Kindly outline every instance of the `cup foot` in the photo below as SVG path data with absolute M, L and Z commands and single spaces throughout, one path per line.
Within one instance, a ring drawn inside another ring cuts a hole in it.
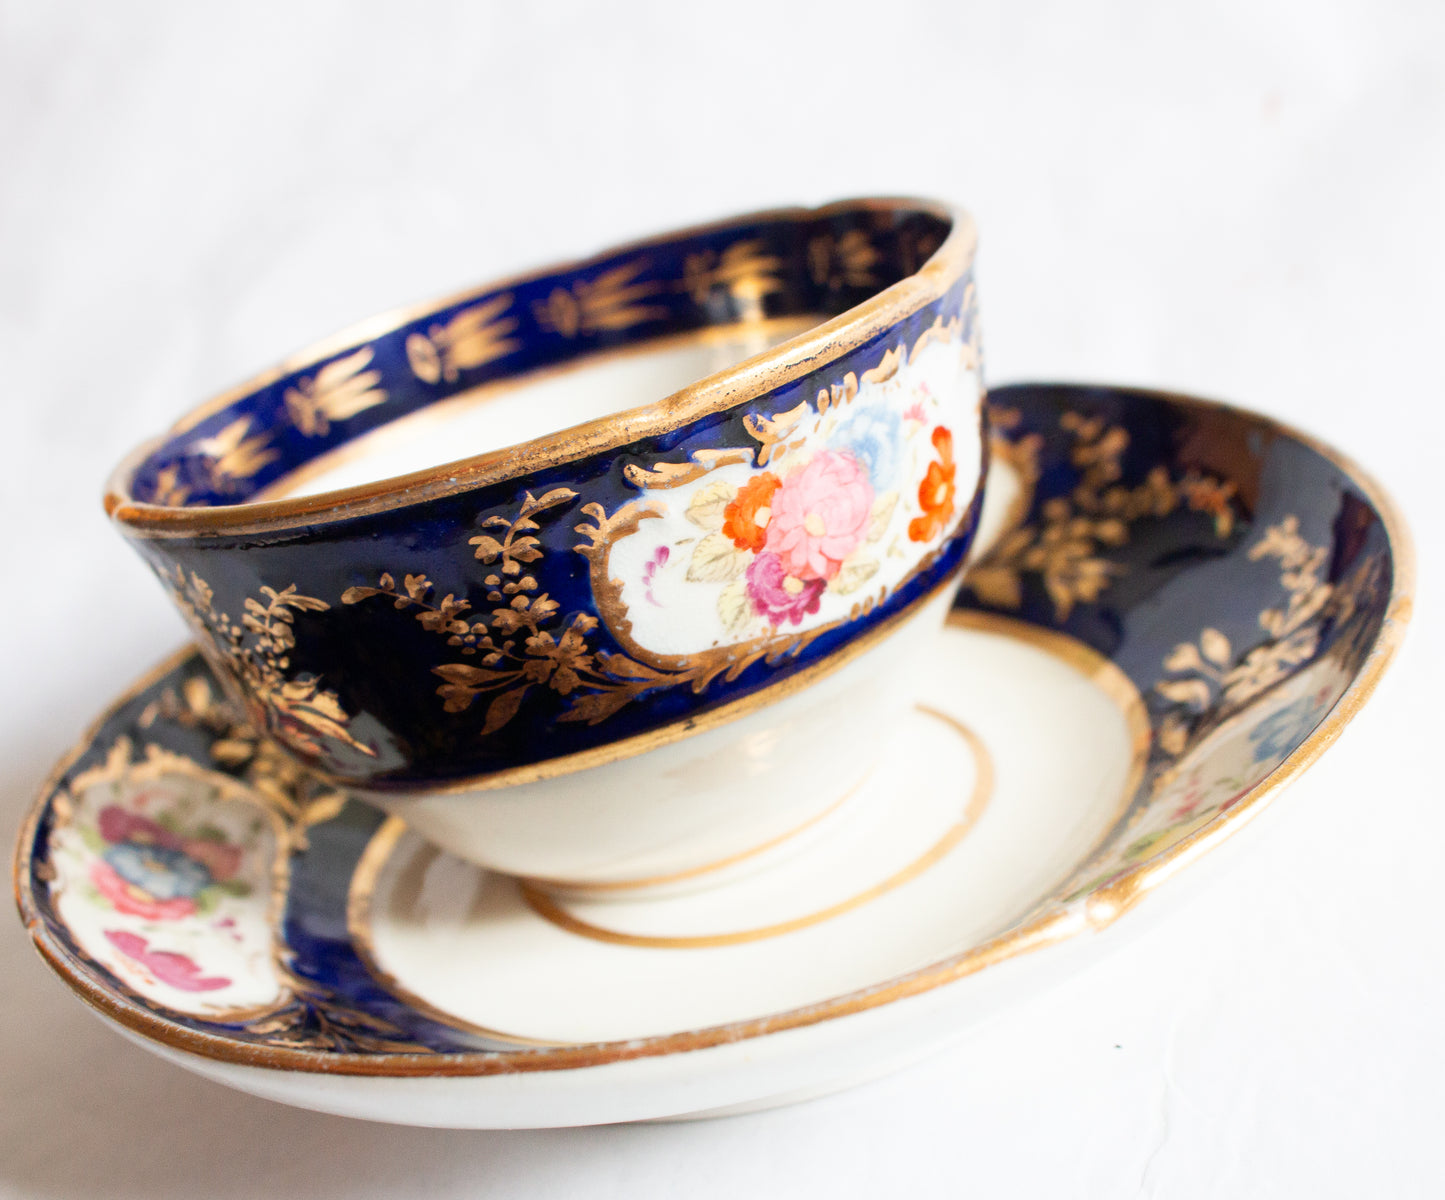
M 653 947 L 702 947 L 727 945 L 773 937 L 830 919 L 881 896 L 923 872 L 964 838 L 986 808 L 993 793 L 993 766 L 987 747 L 965 723 L 941 710 L 920 704 L 892 731 L 879 765 L 856 787 L 806 827 L 738 859 L 683 878 L 630 889 L 556 888 L 535 880 L 519 881 L 520 895 L 538 916 L 572 933 L 604 942 Z M 941 790 L 933 783 L 941 769 L 951 783 Z

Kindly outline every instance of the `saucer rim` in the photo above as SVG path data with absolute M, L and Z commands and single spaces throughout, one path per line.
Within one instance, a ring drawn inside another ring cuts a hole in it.
M 222 1063 L 308 1074 L 383 1077 L 471 1077 L 591 1068 L 634 1059 L 655 1058 L 744 1041 L 854 1015 L 941 988 L 1004 961 L 1107 928 L 1175 874 L 1222 843 L 1266 808 L 1273 797 L 1313 764 L 1365 705 L 1401 646 L 1413 609 L 1416 569 L 1414 545 L 1400 508 L 1373 476 L 1349 456 L 1287 423 L 1231 404 L 1171 391 L 1076 382 L 1012 384 L 1031 389 L 1104 390 L 1173 407 L 1222 412 L 1307 447 L 1335 467 L 1363 493 L 1380 517 L 1390 554 L 1391 589 L 1378 633 L 1360 670 L 1318 726 L 1289 756 L 1236 803 L 1164 851 L 1133 866 L 1070 903 L 1055 906 L 978 946 L 877 985 L 812 1005 L 737 1022 L 642 1039 L 510 1050 L 384 1054 L 342 1053 L 259 1045 L 187 1028 L 134 1003 L 81 974 L 45 927 L 31 891 L 31 863 L 37 827 L 64 775 L 85 752 L 116 711 L 198 651 L 190 644 L 172 653 L 129 686 L 94 720 L 45 778 L 21 828 L 11 868 L 18 913 L 39 954 L 80 998 L 128 1032 L 173 1050 Z M 1036 637 L 1057 631 L 989 611 L 990 620 Z M 1001 403 L 1008 388 L 990 389 L 988 403 Z

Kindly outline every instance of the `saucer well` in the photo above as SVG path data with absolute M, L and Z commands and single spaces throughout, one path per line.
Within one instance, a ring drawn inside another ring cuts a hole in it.
M 1114 388 L 1027 385 L 993 390 L 994 462 L 977 558 L 919 686 L 918 708 L 889 738 L 879 768 L 817 821 L 746 860 L 644 897 L 585 895 L 490 874 L 429 847 L 398 820 L 305 777 L 237 717 L 199 654 L 184 650 L 135 686 L 92 729 L 47 783 L 22 832 L 14 869 L 19 908 L 38 950 L 68 985 L 128 1037 L 202 1075 L 286 1103 L 379 1120 L 463 1128 L 568 1125 L 741 1111 L 827 1092 L 904 1064 L 1092 960 L 1140 922 L 1120 917 L 1243 824 L 1332 741 L 1369 694 L 1398 643 L 1410 608 L 1411 554 L 1401 522 L 1377 486 L 1334 452 L 1256 415 L 1188 398 Z

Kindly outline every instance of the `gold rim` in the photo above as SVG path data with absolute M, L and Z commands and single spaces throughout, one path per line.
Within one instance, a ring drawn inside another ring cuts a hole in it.
M 341 1055 L 247 1045 L 175 1025 L 125 1001 L 80 973 L 42 926 L 29 888 L 31 851 L 37 826 L 53 788 L 117 707 L 170 670 L 193 651 L 185 649 L 148 674 L 90 728 L 87 735 L 51 773 L 23 827 L 14 862 L 14 887 L 21 916 L 39 953 L 83 1000 L 119 1025 L 173 1049 L 215 1060 L 275 1069 L 381 1077 L 453 1077 L 574 1069 L 703 1049 L 857 1014 L 952 983 L 1000 963 L 1112 924 L 1167 879 L 1243 827 L 1332 744 L 1372 694 L 1401 645 L 1413 608 L 1415 557 L 1402 513 L 1381 486 L 1349 457 L 1286 424 L 1218 402 L 1166 392 L 1110 387 L 1113 392 L 1147 397 L 1165 404 L 1227 413 L 1303 444 L 1335 466 L 1366 496 L 1382 520 L 1391 554 L 1392 587 L 1380 631 L 1363 667 L 1323 721 L 1289 757 L 1245 797 L 1192 834 L 1099 887 L 1078 904 L 1052 908 L 992 940 L 874 989 L 842 995 L 831 1001 L 754 1020 L 649 1039 L 548 1049 L 455 1054 Z M 991 614 L 955 613 L 949 617 L 985 617 L 999 628 L 1039 632 L 1038 627 Z
M 749 214 L 648 239 L 588 259 L 531 272 L 438 301 L 395 311 L 337 334 L 201 406 L 160 437 L 146 442 L 124 460 L 110 478 L 104 499 L 106 511 L 134 537 L 181 537 L 272 532 L 304 524 L 329 523 L 468 491 L 515 476 L 519 457 L 532 472 L 614 449 L 728 409 L 769 392 L 840 357 L 944 294 L 967 271 L 977 243 L 972 219 L 960 209 L 930 201 L 879 198 L 838 202 L 815 209 L 789 208 Z M 430 312 L 553 273 L 581 270 L 626 253 L 751 222 L 811 221 L 846 212 L 924 212 L 950 224 L 950 231 L 934 254 L 912 274 L 856 306 L 776 346 L 655 402 L 512 446 L 373 483 L 312 495 L 224 506 L 184 508 L 136 502 L 128 487 L 135 471 L 161 444 L 240 398 L 345 348 L 377 338 Z

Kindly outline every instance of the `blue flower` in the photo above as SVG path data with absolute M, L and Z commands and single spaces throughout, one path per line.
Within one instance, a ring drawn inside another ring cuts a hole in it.
M 1306 696 L 1264 718 L 1250 730 L 1249 737 L 1254 747 L 1254 763 L 1272 759 L 1282 759 L 1295 749 L 1305 735 L 1317 722 L 1316 706 L 1312 697 Z
M 179 850 L 133 842 L 122 842 L 109 847 L 103 855 L 105 861 L 122 879 L 159 900 L 194 897 L 212 882 L 211 873 L 204 864 Z
M 830 445 L 836 449 L 849 451 L 868 471 L 875 494 L 895 489 L 902 456 L 901 422 L 897 413 L 885 406 L 875 405 L 854 410 L 838 426 L 830 439 Z

